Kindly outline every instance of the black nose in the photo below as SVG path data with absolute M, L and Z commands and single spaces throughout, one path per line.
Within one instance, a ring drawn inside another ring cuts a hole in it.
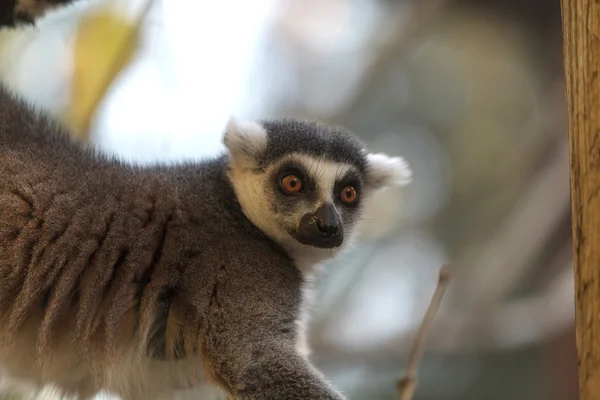
M 296 230 L 289 232 L 299 243 L 319 248 L 324 248 L 329 249 L 340 246 L 343 242 L 344 232 L 342 221 L 333 204 L 327 203 L 321 206 L 313 213 L 308 213 L 302 217 Z
M 336 236 L 339 232 L 339 226 L 336 221 L 333 221 L 321 218 L 316 219 L 316 225 L 318 230 L 323 236 L 328 237 Z
M 340 221 L 336 211 L 332 204 L 326 204 L 318 209 L 315 213 L 314 217 L 316 221 L 316 225 L 317 229 L 322 236 L 328 238 L 335 236 L 339 233 L 340 229 Z

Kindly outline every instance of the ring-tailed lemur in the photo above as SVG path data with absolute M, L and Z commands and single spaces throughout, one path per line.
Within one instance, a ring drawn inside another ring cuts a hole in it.
M 232 120 L 223 136 L 227 153 L 213 160 L 170 166 L 137 167 L 105 157 L 72 141 L 66 131 L 4 90 L 0 90 L 0 366 L 6 374 L 41 385 L 51 383 L 64 391 L 87 399 L 103 388 L 126 399 L 151 399 L 210 381 L 220 387 L 232 398 L 252 400 L 344 399 L 310 363 L 303 348 L 304 291 L 315 267 L 353 241 L 367 197 L 382 187 L 407 184 L 411 173 L 403 159 L 368 153 L 362 143 L 347 131 L 317 123 L 286 120 L 239 123 Z M 19 0 L 15 4 L 41 10 L 45 1 Z

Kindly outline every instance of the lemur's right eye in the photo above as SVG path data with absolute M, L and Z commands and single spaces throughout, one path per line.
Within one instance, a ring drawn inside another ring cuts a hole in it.
M 357 190 L 352 186 L 347 186 L 342 190 L 341 195 L 341 199 L 344 203 L 349 204 L 351 204 L 355 202 L 358 196 Z
M 298 176 L 290 174 L 283 177 L 281 181 L 281 185 L 284 190 L 289 193 L 295 193 L 299 192 L 302 188 L 302 182 L 300 178 Z

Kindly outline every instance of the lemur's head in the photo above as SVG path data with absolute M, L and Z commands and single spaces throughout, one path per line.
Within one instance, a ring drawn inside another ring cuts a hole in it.
M 223 140 L 228 150 L 230 162 L 229 174 L 237 197 L 246 216 L 260 229 L 294 255 L 309 250 L 326 257 L 338 250 L 352 238 L 361 219 L 365 199 L 376 190 L 386 187 L 408 184 L 412 173 L 403 158 L 368 153 L 363 143 L 350 133 L 341 129 L 317 123 L 287 119 L 283 120 L 240 123 L 232 119 L 228 125 Z

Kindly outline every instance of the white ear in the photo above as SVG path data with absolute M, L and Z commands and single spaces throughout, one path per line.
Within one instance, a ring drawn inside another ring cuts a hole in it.
M 377 153 L 377 154 L 367 154 L 367 185 L 375 190 L 386 187 L 404 186 L 411 182 L 412 172 L 407 162 L 401 157 L 390 157 L 385 154 Z
M 232 162 L 238 167 L 252 169 L 258 167 L 259 163 L 259 159 L 266 149 L 267 143 L 267 132 L 261 125 L 255 122 L 239 122 L 232 117 L 229 121 L 223 137 L 223 142 L 229 152 Z

